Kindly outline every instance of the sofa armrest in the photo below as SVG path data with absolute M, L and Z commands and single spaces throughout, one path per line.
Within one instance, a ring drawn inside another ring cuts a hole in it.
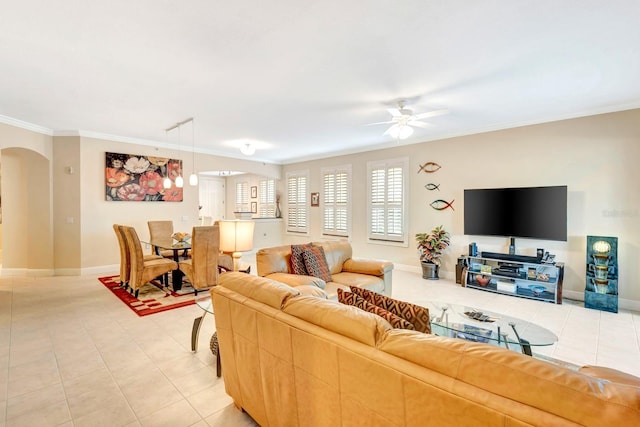
M 376 260 L 370 259 L 364 259 L 352 258 L 345 261 L 342 268 L 342 271 L 356 273 L 372 275 L 378 276 L 382 276 L 389 272 L 391 272 L 393 268 L 393 263 L 389 261 Z
M 636 387 L 640 387 L 640 378 L 630 374 L 611 368 L 587 365 L 580 368 L 579 372 L 599 379 L 609 381 L 613 383 L 628 385 Z
M 284 283 L 294 288 L 299 286 L 308 285 L 312 285 L 317 287 L 321 289 L 325 289 L 326 283 L 322 279 L 312 276 L 302 275 L 298 275 L 290 273 L 282 273 L 280 272 L 276 273 L 272 273 L 264 277 Z

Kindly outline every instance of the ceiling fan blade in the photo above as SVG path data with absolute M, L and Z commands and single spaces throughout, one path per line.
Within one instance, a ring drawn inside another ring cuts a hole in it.
M 391 131 L 396 125 L 394 125 L 390 127 L 382 134 L 385 135 L 389 135 Z
M 416 119 L 421 119 L 438 116 L 441 115 L 446 114 L 450 111 L 446 109 L 442 109 L 440 110 L 436 110 L 419 114 L 414 115 L 415 120 Z
M 383 124 L 387 124 L 394 123 L 394 121 L 385 121 L 383 122 L 379 122 L 366 124 L 365 126 L 378 125 Z
M 402 116 L 402 113 L 396 108 L 390 108 L 386 110 L 394 117 L 398 117 Z
M 423 128 L 428 128 L 433 125 L 432 124 L 424 122 L 413 120 L 412 120 L 407 123 L 409 126 L 413 126 Z

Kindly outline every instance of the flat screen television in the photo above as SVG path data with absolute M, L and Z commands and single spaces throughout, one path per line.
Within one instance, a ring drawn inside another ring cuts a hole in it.
M 464 235 L 501 236 L 563 241 L 567 241 L 567 186 L 548 186 L 546 187 L 507 188 L 481 189 L 470 189 L 464 190 Z

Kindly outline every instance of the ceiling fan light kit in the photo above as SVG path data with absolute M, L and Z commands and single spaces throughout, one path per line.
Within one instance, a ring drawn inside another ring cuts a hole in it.
M 383 122 L 371 123 L 371 125 L 384 124 L 392 124 L 384 133 L 384 135 L 389 135 L 395 139 L 402 140 L 409 138 L 414 132 L 414 127 L 427 128 L 432 124 L 420 120 L 448 113 L 448 110 L 436 110 L 418 114 L 414 114 L 413 110 L 405 108 L 405 101 L 401 99 L 398 103 L 398 108 L 390 108 L 386 110 L 392 115 L 391 120 Z

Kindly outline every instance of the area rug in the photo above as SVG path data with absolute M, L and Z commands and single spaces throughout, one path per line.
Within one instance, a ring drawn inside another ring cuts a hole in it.
M 188 283 L 184 283 L 181 290 L 177 293 L 154 280 L 144 285 L 139 291 L 137 299 L 126 290 L 120 286 L 119 279 L 119 275 L 114 276 L 101 277 L 97 279 L 104 285 L 117 297 L 130 308 L 139 316 L 144 316 L 195 304 L 194 290 Z

